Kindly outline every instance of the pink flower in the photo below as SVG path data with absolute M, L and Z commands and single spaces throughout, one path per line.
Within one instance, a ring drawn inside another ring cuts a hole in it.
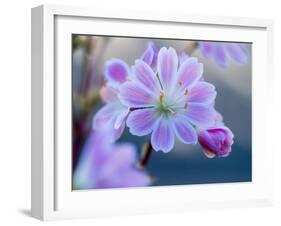
M 121 86 L 119 96 L 121 103 L 134 110 L 128 115 L 127 124 L 132 135 L 143 136 L 151 134 L 151 143 L 154 150 L 157 151 L 169 152 L 173 148 L 175 140 L 175 136 L 182 142 L 188 144 L 196 144 L 197 140 L 196 127 L 202 128 L 212 125 L 214 117 L 215 111 L 212 105 L 216 96 L 215 87 L 211 84 L 201 80 L 203 72 L 203 65 L 197 61 L 195 57 L 182 57 L 182 61 L 179 66 L 179 59 L 175 50 L 176 49 L 163 47 L 158 53 L 157 70 L 153 71 L 150 66 L 141 60 L 136 60 L 135 64 L 132 68 L 132 76 L 130 81 L 126 82 Z
M 101 99 L 106 103 L 96 114 L 93 119 L 93 128 L 98 129 L 105 126 L 112 128 L 114 136 L 111 139 L 116 140 L 121 136 L 123 132 L 125 127 L 125 123 L 127 116 L 129 112 L 129 108 L 124 105 L 120 102 L 118 98 L 119 90 L 120 85 L 127 81 L 130 74 L 129 66 L 123 61 L 119 59 L 112 59 L 107 61 L 105 67 L 105 84 L 100 91 Z
M 233 138 L 234 136 L 230 129 L 224 126 L 219 126 L 221 127 L 207 128 L 209 129 L 200 130 L 198 133 L 198 140 L 203 149 L 203 151 L 207 157 L 212 158 L 216 156 L 219 157 L 225 157 L 229 155 L 231 151 L 231 147 L 233 143 Z
M 137 162 L 137 154 L 135 147 L 129 143 L 124 143 L 118 144 L 112 143 L 112 129 L 103 128 L 91 133 L 85 144 L 77 167 L 75 170 L 73 178 L 73 185 L 75 189 L 111 188 L 130 187 L 143 186 L 147 186 L 152 182 L 145 170 L 139 169 L 136 168 Z
M 248 58 L 244 50 L 237 43 L 217 42 L 200 41 L 199 44 L 199 48 L 204 56 L 204 57 L 209 58 L 213 57 L 219 66 L 223 68 L 227 67 L 227 62 L 228 58 L 231 58 L 236 62 L 240 64 L 245 64 L 248 62 Z
M 122 84 L 126 82 L 130 79 L 130 69 L 128 64 L 122 60 L 113 58 L 113 59 L 107 61 L 105 65 L 104 76 L 105 74 L 105 83 L 101 89 L 100 92 L 101 99 L 106 103 L 96 114 L 93 119 L 93 128 L 98 129 L 104 126 L 111 127 L 114 133 L 113 140 L 119 139 L 123 132 L 125 128 L 125 124 L 127 117 L 130 112 L 129 107 L 121 103 L 118 97 L 120 91 L 119 89 Z M 141 59 L 148 64 L 151 68 L 155 68 L 157 59 L 158 52 L 157 48 L 153 42 L 148 42 L 147 47 L 143 54 L 142 53 Z

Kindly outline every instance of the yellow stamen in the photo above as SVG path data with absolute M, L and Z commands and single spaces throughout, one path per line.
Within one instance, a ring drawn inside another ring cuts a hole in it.
M 182 87 L 183 86 L 183 82 L 181 81 L 179 81 L 179 86 Z
M 160 94 L 160 98 L 159 96 L 160 102 L 161 103 L 163 103 L 164 95 L 164 94 L 161 90 Z

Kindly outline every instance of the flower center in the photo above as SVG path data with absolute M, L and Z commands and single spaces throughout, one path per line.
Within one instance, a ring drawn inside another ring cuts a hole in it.
M 160 91 L 159 99 L 158 108 L 159 112 L 164 114 L 167 115 L 171 114 L 175 114 L 175 113 L 171 107 L 170 108 L 170 103 L 169 98 L 165 95 L 163 91 Z
M 168 115 L 176 115 L 179 111 L 186 110 L 188 106 L 187 102 L 187 98 L 188 94 L 189 93 L 187 88 L 183 89 L 182 88 L 182 84 L 180 81 L 179 86 L 180 84 L 180 89 L 175 92 L 175 93 L 168 95 L 169 93 L 167 94 L 162 90 L 159 95 L 159 101 L 157 104 L 159 113 L 161 113 L 167 116 Z

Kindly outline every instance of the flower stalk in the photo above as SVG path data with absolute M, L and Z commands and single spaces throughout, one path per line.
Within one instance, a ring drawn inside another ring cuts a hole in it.
M 149 161 L 151 157 L 152 151 L 152 146 L 151 142 L 149 142 L 145 144 L 143 149 L 142 152 L 140 160 L 138 166 L 141 168 L 145 168 L 148 164 Z

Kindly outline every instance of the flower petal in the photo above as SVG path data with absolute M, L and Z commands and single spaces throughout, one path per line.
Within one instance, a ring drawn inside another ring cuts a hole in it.
M 93 119 L 93 127 L 94 129 L 98 129 L 99 127 L 103 127 L 105 124 L 112 123 L 115 111 L 114 106 L 113 104 L 108 104 L 104 106 L 103 106 L 95 115 Z
M 120 109 L 120 111 L 116 117 L 115 120 L 114 125 L 114 129 L 119 129 L 125 121 L 129 113 L 129 110 L 128 109 L 124 109 L 124 110 L 121 111 Z
M 220 127 L 215 127 L 209 128 L 205 130 L 201 130 L 198 132 L 198 136 L 199 142 L 202 147 L 205 154 L 209 157 L 212 152 L 215 156 L 221 157 L 225 157 L 229 155 L 231 151 L 231 147 L 233 143 L 233 138 L 234 136 L 230 129 L 224 126 Z M 213 155 L 210 156 L 213 157 Z
M 141 109 L 132 111 L 129 115 L 127 121 L 127 126 L 129 127 L 130 131 L 131 134 L 139 136 L 143 136 L 148 134 L 152 132 L 153 127 L 156 121 L 157 117 L 155 114 L 155 109 L 153 108 L 148 108 L 146 109 Z
M 95 115 L 93 119 L 93 128 L 95 129 L 99 129 L 99 130 L 104 128 L 111 129 L 113 134 L 113 135 L 112 139 L 115 140 L 119 139 L 123 132 L 125 128 L 125 120 L 128 113 L 128 109 L 126 107 L 122 106 L 120 102 L 116 100 L 116 102 L 109 103 L 107 104 L 98 111 Z
M 206 42 L 203 41 L 199 42 L 199 48 L 202 53 L 205 56 L 203 57 L 210 58 L 213 52 L 213 44 L 210 42 Z
M 206 149 L 202 148 L 204 149 L 202 149 L 204 154 L 205 154 L 206 157 L 210 158 L 214 158 L 216 155 L 210 151 Z
M 135 146 L 134 146 L 129 143 L 122 143 L 124 144 L 119 144 L 115 146 L 106 162 L 100 166 L 99 171 L 99 187 L 118 187 L 141 186 L 149 185 L 150 181 L 148 175 L 144 171 L 135 169 L 135 166 L 137 159 Z
M 248 62 L 248 58 L 246 54 L 243 50 L 239 45 L 240 44 L 232 43 L 226 43 L 225 46 L 227 49 L 230 56 L 237 62 L 241 64 L 246 64 Z
M 153 97 L 151 93 L 141 84 L 136 82 L 125 82 L 120 88 L 119 98 L 121 102 L 122 103 L 127 106 L 130 107 L 144 107 L 151 106 L 152 104 Z
M 154 43 L 155 42 L 149 41 L 147 45 L 147 48 L 143 54 L 140 59 L 141 59 L 146 63 L 153 69 L 154 69 L 157 63 L 157 59 L 159 50 L 158 49 Z
M 180 67 L 178 73 L 178 80 L 182 82 L 184 86 L 189 88 L 190 89 L 199 81 L 202 76 L 203 72 L 203 65 L 202 63 L 198 63 L 196 58 L 192 57 L 191 57 L 187 59 L 186 59 Z
M 122 123 L 120 127 L 117 129 L 113 129 L 112 134 L 113 132 L 113 141 L 115 141 L 119 139 L 123 133 L 125 128 L 125 123 L 126 122 Z
M 153 60 L 154 53 L 153 49 L 151 45 L 148 45 L 148 46 L 145 51 L 141 57 L 141 61 L 142 59 L 146 64 L 151 65 L 151 64 Z
M 223 117 L 220 113 L 216 111 L 215 115 L 214 116 L 214 125 L 211 126 L 215 127 L 220 127 L 224 126 Z
M 138 187 L 147 186 L 151 184 L 151 180 L 150 178 L 145 171 L 134 169 L 129 170 L 131 171 L 127 171 L 122 174 L 120 174 L 120 178 L 122 182 L 120 187 L 126 187 L 124 188 L 131 187 Z
M 111 101 L 115 101 L 117 100 L 117 96 L 118 92 L 115 88 L 108 86 L 104 86 L 100 89 L 99 93 L 101 98 L 103 102 L 108 103 L 113 102 Z
M 185 52 L 181 52 L 183 53 L 180 53 L 179 58 L 179 64 L 181 65 L 183 63 L 185 63 L 183 62 L 189 58 L 189 57 Z
M 99 185 L 98 187 L 103 188 L 103 187 L 108 188 L 119 188 L 138 187 L 147 186 L 151 184 L 151 182 L 150 178 L 144 170 L 132 169 L 123 171 L 114 174 L 109 177 L 105 178 Z
M 160 90 L 160 88 L 159 83 L 155 74 L 149 66 L 141 60 L 136 60 L 135 64 L 132 68 L 132 72 L 133 74 L 139 82 L 143 84 L 146 88 L 152 92 L 155 92 L 156 90 Z
M 195 103 L 188 103 L 187 110 L 185 114 L 188 118 L 189 121 L 197 127 L 201 128 L 205 128 L 214 124 L 214 121 L 216 112 L 212 106 L 199 104 Z
M 189 91 L 188 98 L 188 102 L 191 102 L 205 104 L 210 104 L 215 100 L 216 94 L 215 87 L 211 84 L 207 82 L 201 81 L 200 81 Z
M 170 47 L 168 50 L 166 47 L 162 47 L 159 52 L 158 56 L 157 71 L 158 71 L 161 82 L 164 89 L 169 90 L 170 88 L 173 84 L 175 79 L 178 66 L 178 59 L 176 51 L 172 48 Z
M 107 172 L 116 173 L 117 170 L 121 170 L 125 169 L 126 170 L 131 167 L 136 163 L 137 159 L 136 152 L 136 147 L 129 143 L 123 143 L 121 144 L 117 144 L 115 147 L 114 151 L 111 152 L 110 157 L 107 161 L 106 164 L 107 164 L 105 167 L 107 171 Z
M 159 50 L 155 44 L 153 44 L 155 43 L 151 41 L 147 44 L 153 49 L 153 58 L 151 64 L 150 63 L 151 68 L 155 69 L 155 68 L 157 64 L 158 54 Z
M 155 123 L 151 138 L 151 142 L 152 146 L 155 151 L 162 151 L 165 153 L 167 153 L 171 151 L 174 145 L 174 136 L 172 123 L 171 123 L 169 118 L 166 118 L 162 117 Z
M 197 136 L 196 131 L 188 121 L 188 120 L 186 117 L 186 116 L 179 114 L 180 115 L 176 115 L 173 119 L 174 125 L 174 130 L 177 137 L 180 141 L 186 144 L 196 144 L 197 142 Z
M 224 68 L 227 66 L 227 58 L 225 50 L 222 44 L 218 43 L 218 45 L 217 43 L 214 49 L 214 57 L 218 65 Z
M 123 61 L 119 59 L 112 59 L 108 61 L 107 61 L 105 65 L 105 77 L 107 80 L 107 81 L 116 85 L 124 83 L 127 79 L 129 75 L 129 68 L 127 64 Z

